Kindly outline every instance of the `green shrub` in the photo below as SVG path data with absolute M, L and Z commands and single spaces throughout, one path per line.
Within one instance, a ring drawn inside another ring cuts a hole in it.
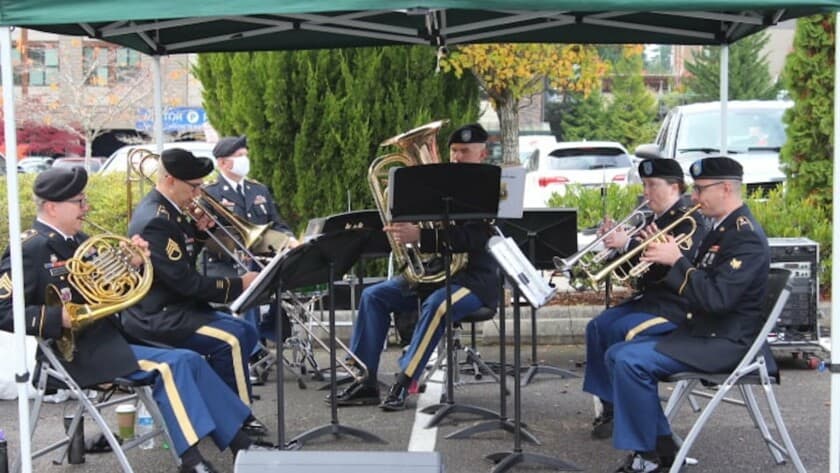
M 830 207 L 819 205 L 815 199 L 803 201 L 788 196 L 780 189 L 765 193 L 759 192 L 749 195 L 745 200 L 759 223 L 762 225 L 768 237 L 804 237 L 818 242 L 820 249 L 820 285 L 823 290 L 830 288 L 831 258 L 831 243 L 832 233 Z M 611 185 L 608 189 L 605 203 L 600 190 L 578 186 L 570 186 L 565 195 L 554 194 L 549 201 L 549 206 L 556 207 L 576 208 L 578 212 L 578 229 L 595 227 L 602 219 L 605 214 L 614 219 L 621 219 L 628 215 L 635 206 L 642 191 L 640 185 L 621 187 Z
M 104 175 L 96 174 L 91 175 L 85 193 L 90 203 L 91 208 L 88 214 L 87 219 L 116 234 L 123 235 L 127 232 L 128 216 L 128 207 L 126 203 L 125 173 L 113 173 Z M 22 232 L 30 228 L 35 218 L 36 211 L 32 193 L 32 188 L 35 178 L 35 174 L 18 174 L 19 183 L 18 190 L 20 206 L 20 223 Z M 0 218 L 0 243 L 4 249 L 8 246 L 9 238 L 8 218 Z M 0 186 L 0 212 L 8 214 L 7 186 Z M 132 187 L 133 207 L 137 204 L 141 196 L 139 188 L 135 182 Z M 92 235 L 103 233 L 91 225 L 85 225 L 85 232 Z M 152 186 L 147 182 L 144 186 L 144 191 L 148 192 Z

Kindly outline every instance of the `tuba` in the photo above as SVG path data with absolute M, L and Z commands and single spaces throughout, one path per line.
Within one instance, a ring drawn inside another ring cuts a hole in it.
M 437 132 L 448 121 L 441 120 L 429 123 L 383 141 L 379 147 L 397 146 L 401 151 L 377 157 L 370 165 L 368 171 L 368 179 L 374 199 L 384 226 L 391 225 L 387 191 L 390 168 L 400 166 L 413 166 L 427 164 L 435 164 L 440 162 L 436 141 Z M 426 283 L 438 283 L 444 280 L 445 276 L 441 255 L 434 253 L 421 253 L 411 245 L 397 244 L 392 235 L 386 232 L 397 266 L 411 285 Z M 454 274 L 467 264 L 467 253 L 454 253 L 451 258 L 450 273 Z M 421 222 L 421 228 L 435 228 L 433 222 Z
M 71 327 L 62 329 L 62 336 L 55 342 L 62 357 L 69 362 L 73 361 L 75 348 L 75 334 L 92 323 L 136 304 L 144 297 L 152 285 L 153 275 L 151 260 L 142 249 L 136 247 L 128 238 L 111 234 L 92 237 L 82 243 L 66 263 L 69 272 L 67 278 L 71 287 L 81 295 L 86 303 L 76 303 L 62 300 L 60 289 L 53 285 L 47 286 L 46 303 L 51 306 L 61 306 L 70 315 Z M 133 265 L 136 258 L 143 262 L 138 268 Z

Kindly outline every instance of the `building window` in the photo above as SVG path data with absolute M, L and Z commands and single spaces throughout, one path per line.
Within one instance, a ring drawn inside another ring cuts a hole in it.
M 23 55 L 18 45 L 12 52 L 12 58 L 14 66 L 14 85 L 45 86 L 56 85 L 59 81 L 59 55 L 58 44 L 54 42 L 44 42 L 42 43 L 28 43 L 23 50 Z
M 87 85 L 105 86 L 130 81 L 138 77 L 140 70 L 140 53 L 131 49 L 102 44 L 83 46 L 83 72 Z

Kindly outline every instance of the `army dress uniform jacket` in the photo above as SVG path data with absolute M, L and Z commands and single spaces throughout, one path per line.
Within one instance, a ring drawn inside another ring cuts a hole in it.
M 770 257 L 767 237 L 746 206 L 742 205 L 722 221 L 718 227 L 710 231 L 699 247 L 693 262 L 684 257 L 677 261 L 667 274 L 665 283 L 688 300 L 690 311 L 685 322 L 658 343 L 655 350 L 700 370 L 707 372 L 724 372 L 732 369 L 747 351 L 765 321 L 763 306 L 766 294 Z
M 665 284 L 665 279 L 669 268 L 661 265 L 654 265 L 638 279 L 638 291 L 626 301 L 621 303 L 633 303 L 635 308 L 639 311 L 666 318 L 671 322 L 677 324 L 684 320 L 689 310 L 687 300 Z M 645 224 L 655 223 L 659 229 L 665 228 L 686 213 L 688 208 L 679 201 L 656 219 L 650 216 Z M 682 250 L 685 257 L 691 259 L 697 250 L 700 243 L 706 234 L 707 229 L 704 218 L 695 213 L 688 217 L 696 223 L 696 230 L 690 241 L 689 249 Z M 686 220 L 679 224 L 669 233 L 675 237 L 682 234 L 687 234 L 691 229 L 691 222 Z M 632 239 L 628 247 L 628 251 L 638 246 L 641 242 L 636 239 Z M 631 264 L 638 264 L 639 258 L 635 257 L 631 259 Z
M 26 333 L 43 339 L 58 339 L 62 332 L 62 306 L 47 306 L 45 300 L 49 285 L 54 285 L 64 299 L 77 303 L 84 303 L 83 297 L 70 286 L 67 280 L 68 271 L 65 262 L 73 256 L 78 244 L 66 241 L 63 236 L 47 225 L 36 221 L 31 229 L 23 234 L 22 249 L 26 329 Z M 117 319 L 113 316 L 98 320 L 75 334 L 75 353 L 73 362 L 61 361 L 70 374 L 79 385 L 86 387 L 110 381 L 139 369 L 137 360 L 120 330 Z M 13 322 L 11 264 L 8 248 L 0 261 L 0 329 L 13 332 Z M 88 237 L 80 232 L 75 237 L 77 242 L 84 242 Z
M 241 278 L 218 278 L 202 276 L 196 269 L 196 258 L 202 243 L 198 238 L 205 235 L 164 196 L 154 188 L 138 205 L 129 225 L 129 234 L 139 234 L 148 242 L 154 271 L 153 284 L 147 296 L 123 314 L 123 325 L 129 334 L 142 340 L 155 340 L 167 343 L 175 343 L 193 334 L 195 330 L 214 319 L 213 311 L 208 302 L 227 303 L 239 296 L 243 290 Z
M 495 234 L 490 224 L 483 221 L 463 221 L 450 226 L 448 243 L 442 230 L 425 229 L 421 230 L 420 249 L 422 253 L 439 253 L 446 247 L 453 253 L 467 252 L 468 260 L 466 267 L 451 276 L 451 283 L 465 287 L 478 297 L 484 306 L 493 309 L 497 308 L 499 291 L 498 264 L 486 248 L 489 238 Z M 436 287 L 442 287 L 442 283 Z

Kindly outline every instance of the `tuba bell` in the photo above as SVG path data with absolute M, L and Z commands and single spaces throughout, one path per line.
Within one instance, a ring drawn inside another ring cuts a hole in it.
M 368 181 L 383 224 L 387 226 L 391 223 L 387 191 L 389 175 L 391 167 L 401 167 L 440 163 L 436 140 L 437 133 L 447 122 L 446 119 L 429 123 L 383 141 L 379 147 L 392 146 L 399 147 L 401 151 L 377 157 L 370 165 L 368 171 Z M 445 279 L 445 268 L 443 268 L 441 255 L 434 253 L 421 253 L 410 244 L 397 244 L 392 235 L 386 232 L 397 266 L 409 283 L 413 285 L 424 283 L 439 283 Z M 454 274 L 467 265 L 467 253 L 454 253 L 451 258 L 450 273 Z M 435 222 L 421 222 L 421 228 L 435 228 Z
M 92 237 L 81 244 L 74 253 L 73 257 L 66 262 L 68 273 L 67 280 L 71 287 L 79 293 L 85 302 L 77 303 L 62 300 L 61 292 L 54 284 L 47 287 L 46 302 L 49 306 L 61 306 L 69 315 L 71 327 L 62 329 L 62 336 L 55 342 L 60 354 L 68 362 L 73 361 L 74 357 L 76 333 L 96 321 L 134 305 L 142 299 L 151 287 L 153 278 L 152 262 L 142 249 L 136 247 L 128 238 L 111 234 Z M 136 261 L 142 262 L 138 268 L 132 264 Z

